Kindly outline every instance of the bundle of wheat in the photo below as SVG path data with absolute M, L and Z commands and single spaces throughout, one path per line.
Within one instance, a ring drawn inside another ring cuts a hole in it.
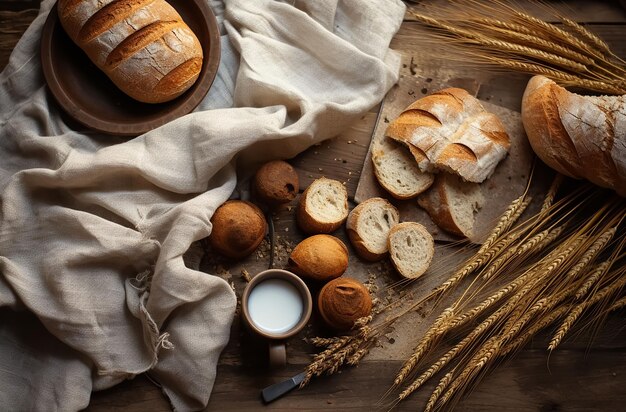
M 426 13 L 410 10 L 410 14 L 425 25 L 420 37 L 420 46 L 435 48 L 438 56 L 449 59 L 486 65 L 491 68 L 499 68 L 533 74 L 541 74 L 565 86 L 573 86 L 597 92 L 612 94 L 626 94 L 626 63 L 612 52 L 605 42 L 585 27 L 572 20 L 554 13 L 561 25 L 551 24 L 521 11 L 504 1 L 481 2 L 474 0 L 456 0 L 449 3 L 448 7 L 425 7 Z

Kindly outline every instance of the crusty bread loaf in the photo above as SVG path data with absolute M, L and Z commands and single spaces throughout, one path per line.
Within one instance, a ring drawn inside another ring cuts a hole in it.
M 428 172 L 442 170 L 457 174 L 467 181 L 481 183 L 490 176 L 499 162 L 504 159 L 510 146 L 509 137 L 503 125 L 496 115 L 486 111 L 477 99 L 464 90 L 456 88 L 448 88 L 434 93 L 418 100 L 407 107 L 388 127 L 385 135 L 407 145 L 421 170 Z
M 394 206 L 386 200 L 381 198 L 371 198 L 356 206 L 350 213 L 346 222 L 346 227 L 349 238 L 359 256 L 368 261 L 376 261 L 381 259 L 387 255 L 388 251 L 388 241 L 389 230 L 394 226 L 399 223 L 399 213 L 395 206 Z
M 432 237 L 425 227 L 418 223 L 414 222 L 403 222 L 393 227 L 390 231 L 388 241 L 389 250 L 392 263 L 398 272 L 405 278 L 416 278 L 422 275 L 429 267 L 434 254 L 434 241 Z
M 180 95 L 195 83 L 200 73 L 203 59 L 203 50 L 195 35 L 172 6 L 164 0 L 59 0 L 57 7 L 60 21 L 68 35 L 109 78 L 124 92 L 136 100 L 148 103 L 159 103 L 171 100 Z
M 313 181 L 303 193 L 299 201 L 298 208 L 296 216 L 299 227 L 305 232 L 310 234 L 317 233 L 330 233 L 338 229 L 346 219 L 349 211 L 347 190 L 339 181 L 322 177 Z
M 374 173 L 381 186 L 391 194 L 394 198 L 401 199 L 409 199 L 415 197 L 429 188 L 434 180 L 433 174 L 421 171 L 408 150 L 394 142 L 384 142 L 381 144 L 375 145 L 372 149 L 372 158 Z
M 548 165 L 561 173 L 574 178 L 584 178 L 597 185 L 615 190 L 622 196 L 626 196 L 626 96 L 582 96 L 570 92 L 543 76 L 534 76 L 527 85 L 522 102 L 522 121 L 533 150 Z
M 348 267 L 348 262 L 349 256 L 347 247 L 341 240 L 333 236 L 324 234 L 320 234 L 306 238 L 295 247 L 290 255 L 288 263 L 289 269 L 299 276 L 305 278 L 317 281 L 326 282 L 342 275 Z
M 264 216 L 261 210 L 255 205 L 249 202 L 237 200 L 232 200 L 226 202 L 216 210 L 211 220 L 212 226 L 212 231 L 209 238 L 209 241 L 213 249 L 225 256 L 237 259 L 242 258 L 249 255 L 257 248 L 264 238 L 267 230 L 267 224 Z
M 433 185 L 430 190 L 423 194 L 418 199 L 418 204 L 427 211 L 432 220 L 442 229 L 450 233 L 463 237 L 471 237 L 474 232 L 474 215 L 484 202 L 484 198 L 479 184 L 463 181 L 457 176 L 446 173 L 440 173 L 437 176 Z
M 318 296 L 318 309 L 326 324 L 332 328 L 338 330 L 347 330 L 353 327 L 355 322 L 360 318 L 370 315 L 372 307 L 372 300 L 369 292 L 365 285 L 355 279 L 340 277 L 329 282 L 322 288 Z

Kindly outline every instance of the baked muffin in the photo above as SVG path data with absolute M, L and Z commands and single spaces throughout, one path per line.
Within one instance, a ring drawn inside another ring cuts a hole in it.
M 231 200 L 226 202 L 216 210 L 211 220 L 213 227 L 209 241 L 214 250 L 225 256 L 236 259 L 240 259 L 249 255 L 259 246 L 265 236 L 267 228 L 267 224 L 264 216 L 261 210 L 255 205 L 247 201 L 235 200 Z

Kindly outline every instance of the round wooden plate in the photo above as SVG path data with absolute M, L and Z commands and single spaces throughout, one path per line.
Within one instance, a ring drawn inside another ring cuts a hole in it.
M 41 42 L 41 57 L 44 75 L 50 91 L 58 103 L 70 117 L 88 127 L 101 132 L 121 136 L 137 136 L 191 112 L 206 95 L 216 76 L 220 59 L 220 35 L 216 18 L 205 0 L 168 0 L 197 36 L 203 48 L 203 66 L 197 82 L 182 95 L 169 102 L 157 104 L 149 104 L 136 101 L 118 89 L 108 77 L 92 63 L 85 53 L 68 37 L 59 21 L 56 5 L 51 11 L 44 25 Z

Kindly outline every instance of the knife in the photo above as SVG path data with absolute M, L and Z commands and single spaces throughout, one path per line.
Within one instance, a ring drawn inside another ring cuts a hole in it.
M 284 395 L 298 386 L 299 386 L 306 376 L 306 372 L 303 372 L 295 376 L 286 380 L 272 385 L 267 387 L 261 391 L 261 395 L 264 403 L 269 403 L 275 400 Z

